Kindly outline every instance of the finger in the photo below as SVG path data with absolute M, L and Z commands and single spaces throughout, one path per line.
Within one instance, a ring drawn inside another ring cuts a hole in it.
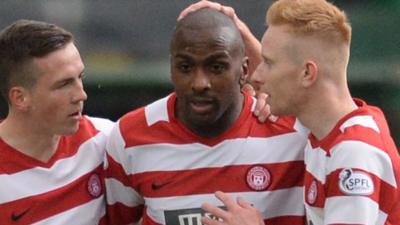
M 237 207 L 239 207 L 238 206 L 234 199 L 232 198 L 227 194 L 223 192 L 219 191 L 218 190 L 215 194 L 216 197 L 226 206 L 228 211 L 231 211 Z M 224 220 L 227 217 L 223 217 Z
M 277 121 L 279 117 L 275 116 L 271 114 L 270 115 L 268 118 L 271 122 L 276 122 Z
M 200 9 L 208 7 L 208 8 L 212 8 L 216 10 L 221 11 L 221 4 L 215 2 L 211 2 L 206 0 L 203 0 L 191 5 L 182 11 L 178 17 L 178 21 L 180 20 L 189 14 Z
M 209 203 L 205 203 L 203 204 L 202 204 L 201 208 L 205 211 L 215 216 L 224 220 L 228 217 L 228 212 L 223 209 L 220 208 Z
M 236 18 L 237 18 L 235 11 L 232 7 L 226 6 L 222 6 L 220 11 L 226 15 L 234 20 Z
M 244 208 L 248 209 L 252 209 L 256 210 L 255 208 L 242 197 L 239 196 L 237 199 L 238 205 Z
M 242 90 L 249 94 L 251 96 L 255 96 L 256 94 L 256 92 L 252 85 L 251 85 L 248 83 L 247 83 L 243 85 Z
M 201 219 L 202 224 L 211 225 L 223 225 L 223 223 L 217 220 L 216 220 L 203 216 Z
M 260 109 L 258 117 L 259 122 L 263 123 L 266 122 L 267 119 L 271 116 L 270 107 L 269 105 L 265 103 L 264 107 Z
M 259 121 L 260 119 L 261 116 L 263 120 L 264 118 L 264 121 L 260 121 L 261 122 L 265 122 L 265 120 L 269 115 L 270 114 L 269 110 L 269 106 L 266 104 L 266 100 L 268 96 L 267 94 L 263 93 L 258 93 L 257 95 L 257 99 L 254 114 L 259 117 Z M 268 107 L 267 109 L 264 108 Z

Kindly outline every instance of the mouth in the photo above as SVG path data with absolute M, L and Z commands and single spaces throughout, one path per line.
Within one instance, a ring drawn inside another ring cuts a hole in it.
M 189 103 L 192 110 L 194 112 L 198 114 L 205 114 L 210 112 L 213 108 L 213 100 L 209 98 L 200 98 L 202 99 L 197 98 L 196 99 L 192 99 Z
M 79 111 L 77 111 L 68 115 L 69 118 L 70 116 L 70 118 L 78 120 L 81 119 L 82 115 L 82 113 L 79 109 Z

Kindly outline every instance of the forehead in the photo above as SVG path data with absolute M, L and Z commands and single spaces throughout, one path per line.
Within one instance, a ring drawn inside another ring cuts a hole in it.
M 265 33 L 264 34 L 262 40 L 262 47 L 281 47 L 291 40 L 291 36 L 288 32 L 286 27 L 284 26 L 269 26 Z
M 238 51 L 239 47 L 237 43 L 230 30 L 224 26 L 220 28 L 210 29 L 206 30 L 182 29 L 177 32 L 171 49 L 171 53 L 175 56 L 177 54 L 187 54 L 195 56 L 202 56 L 212 54 L 214 53 L 228 56 L 234 56 L 237 51 Z
M 38 70 L 40 75 L 46 75 L 50 74 L 53 77 L 65 75 L 74 75 L 83 71 L 84 67 L 83 63 L 80 56 L 79 52 L 73 43 L 70 43 L 63 47 L 43 57 L 34 58 L 33 63 Z
M 264 57 L 270 55 L 285 55 L 290 54 L 297 49 L 298 45 L 298 38 L 290 31 L 290 27 L 286 25 L 281 25 L 277 26 L 269 26 L 264 34 L 261 42 L 262 46 L 262 53 Z

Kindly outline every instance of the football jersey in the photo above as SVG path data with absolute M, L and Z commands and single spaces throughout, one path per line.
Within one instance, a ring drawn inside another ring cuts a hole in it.
M 177 95 L 173 94 L 125 115 L 118 121 L 107 142 L 106 184 L 108 211 L 112 224 L 129 224 L 142 218 L 142 225 L 164 224 L 169 225 L 200 225 L 201 216 L 212 216 L 201 210 L 201 203 L 208 202 L 222 207 L 222 203 L 213 196 L 216 190 L 224 191 L 233 197 L 242 196 L 255 207 L 259 209 L 267 224 L 294 225 L 304 225 L 303 183 L 304 167 L 304 148 L 307 141 L 308 132 L 298 132 L 304 128 L 293 118 L 282 118 L 275 123 L 270 122 L 260 123 L 253 114 L 255 99 L 245 94 L 244 107 L 239 117 L 229 129 L 215 138 L 204 138 L 196 135 L 183 125 L 175 116 L 174 107 Z
M 333 129 L 326 137 L 318 141 L 311 133 L 305 152 L 306 173 L 305 178 L 305 197 L 307 217 L 310 224 L 316 225 L 329 224 L 352 224 L 375 225 L 400 225 L 400 194 L 399 190 L 400 178 L 400 161 L 398 152 L 392 139 L 384 116 L 380 109 L 368 105 L 361 100 L 354 99 L 359 108 L 350 113 L 340 120 Z
M 105 224 L 105 210 L 103 170 L 103 164 L 105 153 L 106 134 L 111 130 L 113 123 L 108 120 L 98 118 L 82 117 L 78 131 L 73 135 L 61 137 L 56 151 L 47 163 L 35 159 L 16 150 L 0 139 L 0 224 L 5 225 L 20 224 L 51 225 L 88 225 Z

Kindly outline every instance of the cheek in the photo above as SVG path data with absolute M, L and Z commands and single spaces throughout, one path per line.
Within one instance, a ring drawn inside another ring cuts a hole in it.
M 240 84 L 239 77 L 232 74 L 224 76 L 224 78 L 216 78 L 211 81 L 212 89 L 217 92 L 227 93 L 227 95 L 232 95 L 232 93 L 235 93 L 240 91 Z
M 182 76 L 172 75 L 171 78 L 171 80 L 175 88 L 175 91 L 178 92 L 183 89 L 185 89 L 188 85 L 189 87 L 188 81 L 187 81 L 188 79 L 184 79 L 186 78 Z

